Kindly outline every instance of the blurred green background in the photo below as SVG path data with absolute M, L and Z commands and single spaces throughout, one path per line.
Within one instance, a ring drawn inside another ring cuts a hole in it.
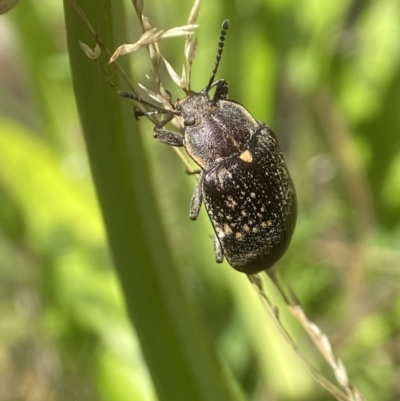
M 200 9 L 197 55 L 193 65 L 192 89 L 199 90 L 206 86 L 213 67 L 221 23 L 225 17 L 232 21 L 218 75 L 229 82 L 230 98 L 242 102 L 255 117 L 266 122 L 276 133 L 298 191 L 299 219 L 291 246 L 276 268 L 283 282 L 295 291 L 309 317 L 329 336 L 336 355 L 342 358 L 352 381 L 368 400 L 400 400 L 400 276 L 400 2 L 396 0 L 284 0 L 204 1 Z M 105 400 L 109 401 L 166 400 L 157 392 L 146 362 L 150 361 L 127 317 L 125 299 L 133 285 L 119 267 L 119 281 L 114 270 L 92 181 L 72 86 L 62 2 L 23 0 L 0 20 L 0 400 Z M 211 227 L 204 210 L 196 224 L 188 219 L 189 202 L 195 181 L 185 174 L 184 166 L 171 149 L 152 140 L 152 124 L 142 119 L 138 131 L 146 160 L 139 166 L 153 190 L 137 191 L 137 198 L 153 195 L 159 212 L 143 219 L 147 234 L 135 226 L 137 238 L 119 238 L 129 243 L 163 231 L 158 249 L 152 245 L 150 256 L 169 248 L 174 271 L 211 345 L 248 400 L 330 400 L 334 398 L 318 386 L 281 339 L 260 306 L 260 302 L 246 276 L 214 262 Z M 144 12 L 158 29 L 168 29 L 186 23 L 192 3 L 169 0 L 146 0 Z M 275 294 L 285 319 L 302 352 L 324 374 L 334 380 L 331 373 L 300 328 L 293 321 Z M 163 54 L 178 72 L 183 61 L 183 38 L 165 40 L 159 44 Z M 145 48 L 124 58 L 130 61 L 136 81 L 146 85 L 150 62 Z M 131 2 L 125 1 L 125 18 L 119 23 L 127 29 L 127 37 L 120 43 L 136 41 L 141 32 Z M 105 18 L 91 22 L 100 34 L 110 26 L 103 2 L 96 2 Z M 80 51 L 80 66 L 104 82 L 93 62 Z M 133 112 L 111 87 L 104 85 L 104 90 L 127 110 L 134 126 Z M 176 98 L 182 96 L 163 70 L 164 84 Z M 156 300 L 159 296 L 150 286 L 143 289 Z M 136 281 L 147 265 L 136 266 Z M 158 336 L 162 348 L 164 327 L 160 324 Z M 108 114 L 98 111 L 99 125 Z M 167 360 L 159 371 L 172 369 Z M 111 142 L 119 133 L 108 131 Z M 157 326 L 161 316 L 150 316 Z M 82 40 L 93 48 L 95 41 Z M 111 79 L 119 75 L 112 70 Z

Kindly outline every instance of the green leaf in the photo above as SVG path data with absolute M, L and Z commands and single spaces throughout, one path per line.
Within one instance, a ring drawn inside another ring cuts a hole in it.
M 127 309 L 135 327 L 160 400 L 232 400 L 241 398 L 232 379 L 224 372 L 187 296 L 184 291 L 167 243 L 154 197 L 142 141 L 128 104 L 113 91 L 98 73 L 92 61 L 85 56 L 78 44 L 79 40 L 90 46 L 94 41 L 69 1 L 64 1 L 68 44 L 75 94 L 88 152 L 93 177 L 103 215 L 110 247 L 125 296 Z M 79 1 L 80 5 L 95 28 L 100 24 L 102 40 L 113 50 L 124 40 L 122 5 L 118 2 L 111 2 L 103 17 L 104 10 L 97 2 Z

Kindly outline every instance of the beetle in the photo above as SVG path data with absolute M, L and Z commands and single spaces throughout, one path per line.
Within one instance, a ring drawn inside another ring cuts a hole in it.
M 184 147 L 187 153 L 200 168 L 199 178 L 191 199 L 190 210 L 190 219 L 196 220 L 203 202 L 214 229 L 214 249 L 216 262 L 221 263 L 225 258 L 234 269 L 249 274 L 253 274 L 272 267 L 287 249 L 293 233 L 297 216 L 297 204 L 295 188 L 273 131 L 262 122 L 257 121 L 241 103 L 228 99 L 228 82 L 223 79 L 214 81 L 222 55 L 226 34 L 230 23 L 226 19 L 222 25 L 215 65 L 210 79 L 206 87 L 199 92 L 186 90 L 186 97 L 176 102 L 171 109 L 163 109 L 144 100 L 136 95 L 125 92 L 119 92 L 121 96 L 132 99 L 151 107 L 158 113 L 166 114 L 165 118 L 154 127 L 154 137 L 164 144 L 176 147 Z M 173 131 L 165 129 L 165 125 L 178 115 L 183 121 L 183 135 Z M 215 86 L 215 91 L 212 98 L 209 93 Z

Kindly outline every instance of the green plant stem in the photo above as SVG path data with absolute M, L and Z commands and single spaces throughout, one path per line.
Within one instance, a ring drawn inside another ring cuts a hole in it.
M 78 39 L 94 48 L 94 41 L 71 5 L 70 1 L 64 0 L 67 35 L 74 89 L 81 122 L 83 129 L 93 177 L 106 228 L 110 248 L 125 297 L 127 310 L 136 330 L 160 400 L 177 401 L 213 400 L 217 401 L 242 399 L 234 381 L 222 368 L 200 324 L 184 291 L 167 245 L 166 236 L 162 228 L 151 185 L 141 139 L 129 104 L 119 97 L 98 73 L 92 61 L 79 49 Z M 124 16 L 121 2 L 110 2 L 106 14 L 98 2 L 83 0 L 79 3 L 95 29 L 100 26 L 101 37 L 108 47 L 114 49 L 125 40 L 123 29 Z M 99 60 L 100 65 L 104 65 L 107 60 Z

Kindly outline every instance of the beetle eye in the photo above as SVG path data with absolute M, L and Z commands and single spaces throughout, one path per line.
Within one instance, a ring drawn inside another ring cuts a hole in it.
M 184 126 L 192 126 L 196 124 L 196 121 L 194 117 L 192 116 L 188 117 L 185 121 L 184 119 Z

